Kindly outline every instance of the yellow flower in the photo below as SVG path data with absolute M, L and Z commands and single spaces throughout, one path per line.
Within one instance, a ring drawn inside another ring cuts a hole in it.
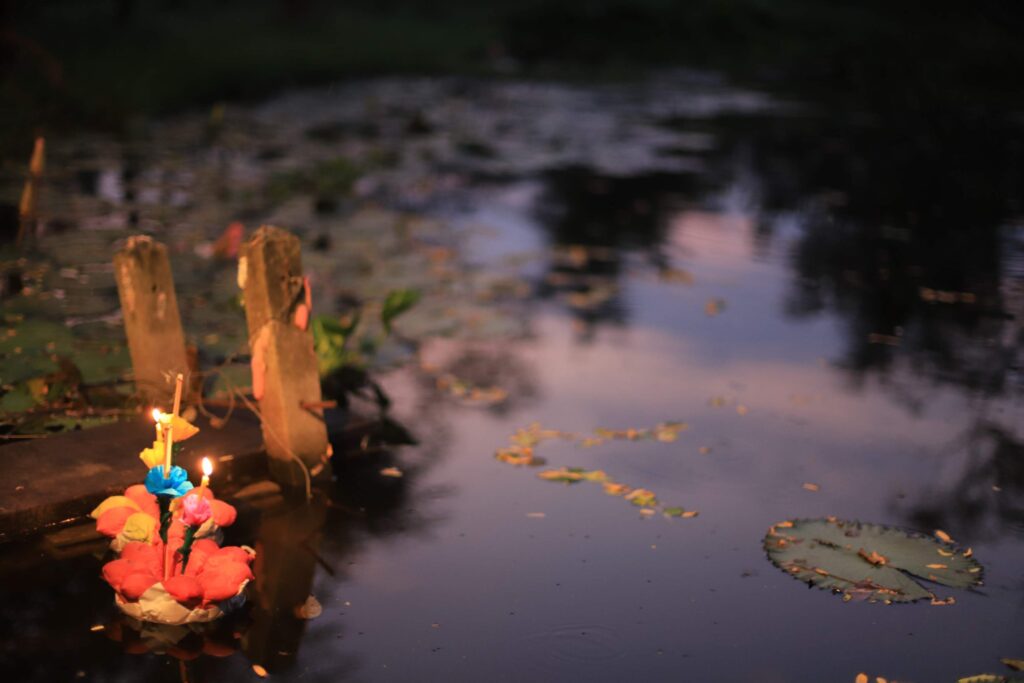
M 121 533 L 128 541 L 150 542 L 156 527 L 157 520 L 146 513 L 139 512 L 128 517 Z
M 171 420 L 171 425 L 173 429 L 173 438 L 174 442 L 180 442 L 189 439 L 197 433 L 200 429 L 180 416 L 174 416 Z
M 109 497 L 100 503 L 90 514 L 92 518 L 97 519 L 105 512 L 112 509 L 120 507 L 129 507 L 138 510 L 140 509 L 137 503 L 122 495 L 117 495 Z
M 152 447 L 144 449 L 140 452 L 139 457 L 149 470 L 164 463 L 164 443 L 159 441 L 154 441 Z

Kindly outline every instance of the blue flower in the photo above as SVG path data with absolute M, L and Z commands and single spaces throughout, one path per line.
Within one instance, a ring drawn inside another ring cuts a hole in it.
M 158 465 L 149 470 L 145 480 L 145 486 L 148 492 L 155 495 L 176 498 L 182 496 L 194 487 L 188 479 L 188 474 L 183 468 L 175 466 L 170 469 L 170 476 L 165 478 L 163 465 Z

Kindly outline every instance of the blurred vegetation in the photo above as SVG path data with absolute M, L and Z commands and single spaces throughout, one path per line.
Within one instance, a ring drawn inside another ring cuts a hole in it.
M 771 82 L 814 97 L 871 106 L 923 106 L 935 99 L 1020 101 L 1015 79 L 1024 64 L 1024 44 L 1018 40 L 1024 14 L 1019 3 L 1002 0 L 956 3 L 949 0 L 889 2 L 878 0 L 693 0 L 684 3 L 667 0 L 579 0 L 472 3 L 467 0 L 439 3 L 393 0 L 330 3 L 325 0 L 224 0 L 214 3 L 195 0 L 0 0 L 0 95 L 4 102 L 0 122 L 9 133 L 43 125 L 71 124 L 121 125 L 129 117 L 270 94 L 273 90 L 344 78 L 391 74 L 499 74 L 592 77 L 625 76 L 647 67 L 681 65 L 719 70 L 746 81 Z

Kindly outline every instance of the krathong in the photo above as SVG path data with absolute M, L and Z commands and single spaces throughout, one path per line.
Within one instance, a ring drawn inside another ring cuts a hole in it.
M 166 448 L 172 436 L 182 442 L 196 434 L 199 429 L 174 413 L 166 414 L 154 409 L 157 437 L 151 448 L 143 449 L 139 456 L 149 469 L 143 483 L 128 487 L 123 494 L 109 497 L 92 511 L 97 530 L 111 539 L 110 548 L 118 557 L 103 566 L 102 576 L 115 591 L 115 604 L 125 614 L 142 622 L 161 624 L 195 624 L 212 621 L 243 602 L 245 586 L 254 578 L 251 567 L 256 552 L 248 547 L 220 547 L 221 529 L 235 523 L 235 507 L 217 499 L 209 486 L 209 473 L 213 468 L 205 458 L 202 485 L 195 489 L 183 467 L 171 465 Z

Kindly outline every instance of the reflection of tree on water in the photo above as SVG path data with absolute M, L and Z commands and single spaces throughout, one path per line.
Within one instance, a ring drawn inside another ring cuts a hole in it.
M 677 210 L 684 199 L 694 197 L 698 191 L 696 175 L 680 173 L 653 172 L 623 177 L 603 175 L 583 167 L 574 166 L 552 171 L 545 175 L 545 190 L 537 211 L 537 217 L 555 251 L 547 272 L 538 292 L 542 298 L 557 298 L 565 301 L 579 323 L 585 339 L 598 323 L 625 324 L 628 314 L 620 290 L 627 250 L 641 250 L 654 266 L 668 266 L 668 258 L 660 251 L 669 225 L 668 217 Z
M 975 424 L 963 438 L 964 444 L 956 443 L 957 450 L 966 453 L 962 471 L 954 483 L 945 490 L 932 493 L 921 500 L 912 502 L 908 515 L 914 525 L 921 528 L 955 529 L 969 534 L 973 538 L 980 538 L 985 532 L 997 533 L 1004 528 L 1014 529 L 1018 534 L 1024 533 L 1024 441 L 997 424 L 982 420 Z
M 791 258 L 796 278 L 786 306 L 791 314 L 802 317 L 833 309 L 846 320 L 849 332 L 848 366 L 857 373 L 888 369 L 897 356 L 909 357 L 914 372 L 990 394 L 1004 390 L 1006 371 L 1015 357 L 1016 338 L 993 344 L 1005 329 L 1006 315 L 1003 291 L 1007 245 L 1004 229 L 1020 210 L 1024 148 L 1021 128 L 994 116 L 988 118 L 947 111 L 930 111 L 924 116 L 893 115 L 860 123 L 851 117 L 773 119 L 743 138 L 760 181 L 767 211 L 798 211 L 804 231 Z

